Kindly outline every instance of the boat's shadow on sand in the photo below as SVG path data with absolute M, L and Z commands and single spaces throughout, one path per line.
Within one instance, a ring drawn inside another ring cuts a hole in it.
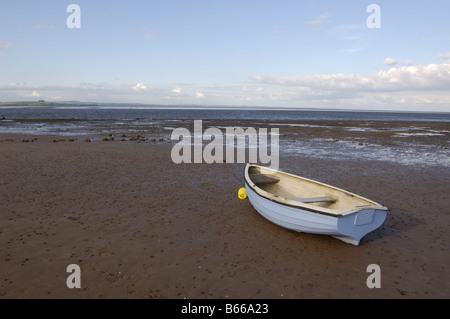
M 382 226 L 370 233 L 365 236 L 361 241 L 360 246 L 371 242 L 375 242 L 381 239 L 392 239 L 400 237 L 405 233 L 410 230 L 418 226 L 426 224 L 425 218 L 419 218 L 415 216 L 411 213 L 402 209 L 392 208 L 387 214 L 386 219 Z

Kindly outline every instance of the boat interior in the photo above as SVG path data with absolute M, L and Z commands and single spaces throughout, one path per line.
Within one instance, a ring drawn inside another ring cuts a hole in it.
M 369 200 L 354 194 L 345 191 L 341 189 L 318 182 L 297 176 L 259 166 L 250 166 L 248 172 L 249 179 L 260 189 L 269 194 L 263 194 L 272 199 L 280 200 L 293 205 L 299 204 L 300 205 L 305 204 L 328 209 L 341 211 L 361 206 L 371 206 L 377 204 Z

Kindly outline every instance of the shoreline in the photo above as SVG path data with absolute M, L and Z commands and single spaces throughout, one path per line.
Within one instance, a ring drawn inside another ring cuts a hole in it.
M 331 237 L 293 232 L 274 225 L 259 215 L 248 201 L 237 198 L 243 164 L 173 164 L 170 159 L 171 141 L 134 143 L 116 141 L 86 143 L 82 141 L 50 143 L 52 137 L 39 138 L 34 143 L 2 142 L 0 160 L 3 172 L 0 187 L 0 201 L 3 207 L 0 219 L 0 268 L 2 272 L 0 298 L 168 298 L 305 299 L 328 298 L 448 298 L 450 291 L 448 244 L 448 169 L 441 167 L 422 167 L 363 160 L 343 161 L 293 156 L 285 156 L 280 161 L 280 169 L 346 189 L 379 202 L 391 209 L 384 224 L 380 228 L 366 236 L 358 247 L 351 246 Z M 78 264 L 81 269 L 81 289 L 69 289 L 66 285 L 68 264 Z M 381 269 L 381 289 L 369 289 L 366 284 L 369 264 L 378 264 Z
M 291 107 L 269 106 L 248 106 L 214 105 L 169 105 L 138 103 L 118 103 L 96 102 L 66 101 L 59 102 L 55 101 L 6 101 L 0 103 L 0 109 L 16 108 L 20 109 L 25 108 L 50 108 L 89 109 L 124 109 L 173 110 L 196 110 L 200 109 L 209 110 L 236 110 L 267 111 L 320 112 L 345 112 L 368 113 L 386 113 L 409 114 L 449 114 L 450 112 L 446 111 L 428 111 L 423 110 L 411 111 L 388 109 L 375 110 L 371 109 L 357 109 L 335 108 L 305 108 Z
M 214 128 L 219 130 L 224 134 L 230 129 L 243 128 L 244 132 L 248 128 L 254 128 L 256 132 L 267 129 L 268 135 L 278 129 L 279 147 L 280 157 L 293 156 L 340 160 L 351 160 L 359 158 L 366 160 L 376 160 L 411 165 L 440 166 L 450 168 L 450 124 L 446 122 L 339 120 L 282 120 L 274 122 L 273 120 L 217 120 L 207 119 L 202 121 L 201 127 L 204 133 L 208 128 Z M 0 134 L 0 143 L 13 141 L 17 142 L 41 140 L 53 142 L 82 142 L 87 139 L 92 142 L 101 142 L 114 141 L 119 142 L 156 143 L 165 142 L 177 144 L 179 140 L 172 140 L 171 134 L 177 129 L 182 128 L 194 134 L 194 121 L 170 120 L 160 120 L 150 121 L 144 120 L 138 124 L 124 123 L 118 124 L 114 121 L 104 121 L 107 125 L 102 124 L 98 127 L 94 123 L 92 127 L 82 124 L 81 128 L 73 127 L 54 129 L 53 134 L 30 134 L 17 132 L 8 134 Z M 210 136 L 202 141 L 204 146 L 212 141 Z M 49 123 L 39 123 L 39 127 L 49 127 Z M 33 124 L 29 129 L 41 130 Z M 226 143 L 232 141 L 227 136 Z M 175 135 L 174 139 L 182 137 Z

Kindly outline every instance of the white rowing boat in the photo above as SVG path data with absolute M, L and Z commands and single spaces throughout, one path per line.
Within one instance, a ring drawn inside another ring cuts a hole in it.
M 359 246 L 360 241 L 365 235 L 381 226 L 385 220 L 388 208 L 366 198 L 329 185 L 305 178 L 253 164 L 246 164 L 244 171 L 245 186 L 247 195 L 252 205 L 263 217 L 280 226 L 300 232 L 329 235 L 348 243 Z

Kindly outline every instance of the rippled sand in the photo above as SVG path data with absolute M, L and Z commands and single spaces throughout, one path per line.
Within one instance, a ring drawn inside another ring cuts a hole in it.
M 241 185 L 242 164 L 173 164 L 170 155 L 174 142 L 166 140 L 166 135 L 144 134 L 142 141 L 122 141 L 121 133 L 111 135 L 90 136 L 91 142 L 85 142 L 85 136 L 72 138 L 48 136 L 0 136 L 0 163 L 2 170 L 0 181 L 0 268 L 1 272 L 0 293 L 1 298 L 308 298 L 446 298 L 450 297 L 449 256 L 449 172 L 446 167 L 437 165 L 405 165 L 390 161 L 369 160 L 357 157 L 343 160 L 286 153 L 280 159 L 280 169 L 353 191 L 392 208 L 385 222 L 379 229 L 366 236 L 358 247 L 346 244 L 332 237 L 298 233 L 281 228 L 262 218 L 247 200 L 238 200 L 237 192 Z M 81 289 L 69 289 L 66 285 L 68 264 L 78 264 L 81 269 Z M 381 289 L 369 289 L 366 284 L 369 264 L 378 264 L 381 270 Z M 294 127 L 292 132 L 280 131 L 284 134 L 305 135 L 305 131 L 296 132 Z M 379 137 L 368 136 L 364 143 L 374 143 Z M 332 139 L 346 140 L 353 131 Z

